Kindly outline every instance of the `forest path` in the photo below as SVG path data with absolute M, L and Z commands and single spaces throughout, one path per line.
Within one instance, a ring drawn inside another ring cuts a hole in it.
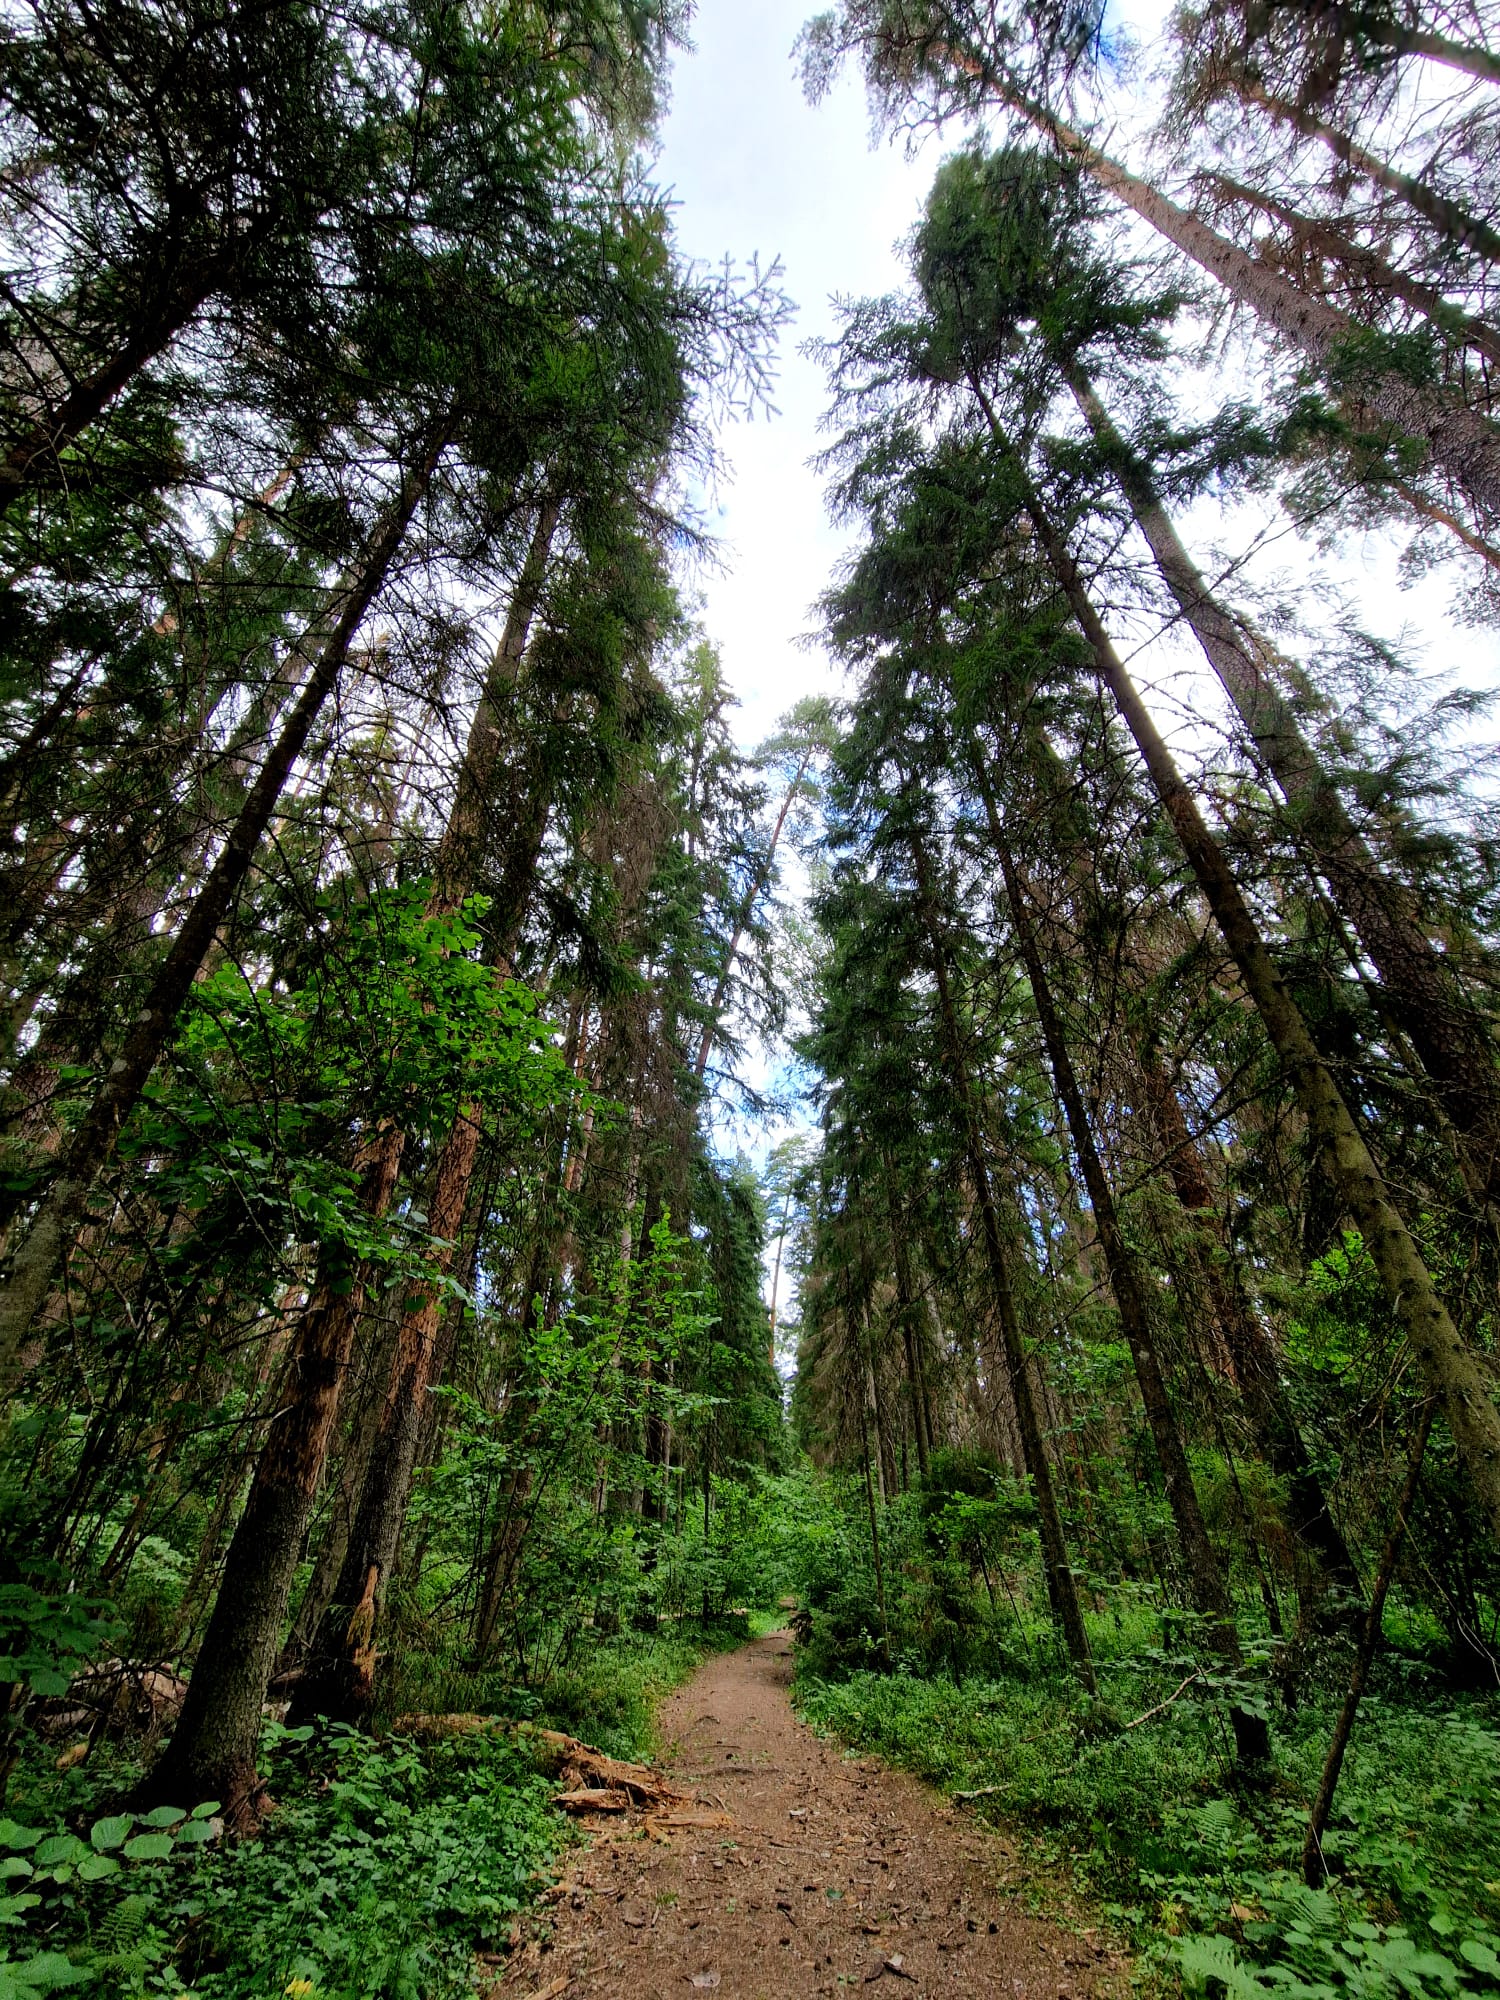
M 710 1661 L 662 1707 L 658 1720 L 664 1768 L 673 1781 L 694 1791 L 700 1820 L 721 1814 L 733 1823 L 642 1833 L 639 1826 L 604 1828 L 567 1871 L 555 1904 L 550 1944 L 528 1948 L 504 1979 L 504 1993 L 557 2000 L 592 1994 L 643 2000 L 713 1989 L 727 2000 L 799 2000 L 880 1984 L 891 2000 L 948 1994 L 974 2000 L 1086 2000 L 1117 1984 L 1122 1967 L 1091 1935 L 1024 1914 L 1015 1891 L 1023 1874 L 1015 1847 L 912 1778 L 820 1739 L 792 1713 L 790 1638 L 781 1632 Z

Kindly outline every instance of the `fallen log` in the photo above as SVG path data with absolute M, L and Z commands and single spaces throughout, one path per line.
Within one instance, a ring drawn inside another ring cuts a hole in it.
M 459 1713 L 438 1715 L 410 1714 L 396 1718 L 393 1732 L 432 1740 L 481 1733 L 509 1735 L 530 1755 L 541 1772 L 559 1779 L 565 1788 L 557 1802 L 569 1810 L 618 1810 L 616 1806 L 597 1802 L 604 1797 L 624 1796 L 630 1808 L 643 1811 L 692 1804 L 692 1796 L 669 1784 L 660 1773 L 645 1765 L 619 1760 L 567 1734 L 506 1718 Z

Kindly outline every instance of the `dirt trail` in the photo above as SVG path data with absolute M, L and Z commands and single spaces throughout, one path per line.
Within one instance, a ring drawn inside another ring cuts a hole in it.
M 546 1940 L 530 1944 L 504 1977 L 504 1993 L 556 2000 L 594 1994 L 637 2000 L 715 1990 L 726 2000 L 796 2000 L 876 1985 L 887 2000 L 951 1994 L 975 2000 L 1085 2000 L 1122 1984 L 1121 1967 L 1094 1938 L 1024 1914 L 1015 1898 L 1019 1858 L 1005 1840 L 915 1781 L 870 1759 L 853 1760 L 798 1721 L 789 1705 L 790 1640 L 780 1633 L 711 1661 L 661 1709 L 659 1726 L 668 1776 L 696 1794 L 695 1826 L 604 1827 L 566 1872 Z

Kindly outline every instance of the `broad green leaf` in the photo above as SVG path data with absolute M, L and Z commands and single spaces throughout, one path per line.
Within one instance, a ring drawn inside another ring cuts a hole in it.
M 170 1857 L 174 1844 L 171 1835 L 162 1833 L 148 1833 L 134 1836 L 125 1843 L 123 1852 L 128 1859 L 138 1862 L 161 1860 Z
M 97 1851 L 108 1851 L 120 1847 L 135 1822 L 134 1815 L 119 1815 L 103 1818 L 94 1824 L 90 1832 L 90 1842 Z

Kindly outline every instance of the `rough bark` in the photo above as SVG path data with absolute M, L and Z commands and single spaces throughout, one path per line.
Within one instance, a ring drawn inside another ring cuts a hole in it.
M 1282 223 L 1298 246 L 1339 266 L 1352 284 L 1367 287 L 1383 300 L 1395 300 L 1421 313 L 1448 336 L 1500 363 L 1500 331 L 1446 299 L 1441 291 L 1395 266 L 1326 219 L 1308 215 L 1269 194 L 1221 173 L 1207 176 L 1210 186 L 1242 205 L 1252 207 Z
M 252 866 L 261 839 L 317 717 L 339 678 L 354 636 L 394 560 L 447 442 L 447 423 L 435 426 L 367 547 L 357 579 L 346 592 L 313 669 L 245 799 L 221 851 L 187 911 L 144 1004 L 78 1128 L 15 1253 L 0 1292 L 0 1405 L 14 1392 L 21 1343 L 51 1289 L 94 1184 L 113 1155 L 119 1133 L 174 1032 L 179 1013 Z
M 226 1558 L 220 1590 L 192 1673 L 186 1701 L 169 1745 L 147 1780 L 148 1796 L 184 1805 L 215 1797 L 234 1826 L 253 1828 L 263 1808 L 256 1758 L 261 1712 L 274 1664 L 301 1545 L 319 1491 L 362 1301 L 357 1277 L 325 1258 L 311 1307 L 300 1319 L 290 1361 L 287 1404 L 274 1417 Z M 384 1213 L 395 1186 L 390 1150 L 376 1139 L 365 1167 L 360 1199 L 369 1214 Z
M 1227 862 L 1101 622 L 1063 539 L 1033 493 L 1027 508 L 1042 547 L 1094 656 L 1097 670 L 1124 719 L 1301 1109 L 1325 1170 L 1359 1231 L 1390 1306 L 1404 1330 L 1429 1390 L 1440 1399 L 1454 1442 L 1493 1535 L 1500 1539 L 1500 1419 L 1485 1366 L 1463 1341 L 1420 1254 L 1272 956 Z
M 352 1723 L 368 1714 L 375 1692 L 376 1634 L 385 1603 L 409 1499 L 427 1397 L 433 1385 L 445 1301 L 435 1282 L 420 1303 L 405 1313 L 398 1332 L 382 1416 L 368 1462 L 339 1577 L 293 1703 L 294 1721 L 317 1715 Z M 429 1211 L 429 1229 L 442 1245 L 431 1257 L 435 1278 L 447 1277 L 462 1226 L 482 1130 L 477 1107 L 470 1107 L 457 1118 L 438 1161 Z
M 1420 1058 L 1461 1144 L 1461 1166 L 1470 1194 L 1479 1206 L 1500 1215 L 1500 1074 L 1490 1033 L 1456 990 L 1451 970 L 1425 931 L 1413 896 L 1381 864 L 1355 826 L 1338 792 L 1275 683 L 1272 666 L 1257 635 L 1216 599 L 1179 538 L 1153 487 L 1149 472 L 1119 438 L 1085 374 L 1075 366 L 1067 372 L 1071 388 L 1110 460 L 1163 578 L 1250 735 L 1257 756 L 1296 813 L 1296 830 L 1380 976 L 1383 1002 Z
M 1095 1689 L 1094 1672 L 1074 1574 L 1069 1563 L 1065 1537 L 1012 1286 L 1007 1254 L 996 1208 L 981 1129 L 964 1058 L 948 974 L 946 954 L 931 905 L 921 844 L 912 847 L 932 955 L 946 1060 L 965 1139 L 994 1307 L 999 1321 L 1007 1373 L 1023 1457 L 1035 1501 L 1048 1597 L 1075 1672 L 1091 1694 Z

